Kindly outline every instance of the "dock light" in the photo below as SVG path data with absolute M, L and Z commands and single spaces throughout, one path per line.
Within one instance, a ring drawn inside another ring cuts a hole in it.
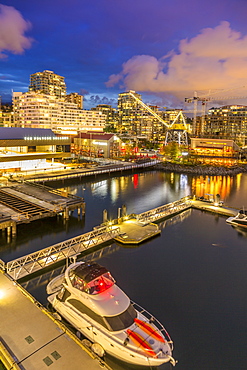
M 4 291 L 2 290 L 0 290 L 0 300 L 2 300 L 5 296 L 6 295 Z

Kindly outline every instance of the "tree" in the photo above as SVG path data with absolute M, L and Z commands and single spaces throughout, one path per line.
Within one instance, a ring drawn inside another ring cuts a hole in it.
M 171 142 L 165 146 L 164 149 L 164 154 L 169 157 L 173 160 L 175 160 L 179 157 L 180 153 L 180 149 L 178 143 L 174 142 Z

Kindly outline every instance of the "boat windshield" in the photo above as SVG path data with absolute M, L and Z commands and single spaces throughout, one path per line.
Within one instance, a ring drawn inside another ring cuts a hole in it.
M 134 323 L 134 319 L 137 317 L 137 313 L 131 303 L 127 309 L 127 310 L 116 316 L 110 317 L 104 317 L 105 323 L 106 321 L 107 326 L 110 331 L 118 331 L 123 330 L 129 327 Z
M 72 285 L 77 289 L 85 292 L 89 294 L 98 294 L 103 292 L 109 288 L 114 285 L 115 281 L 109 272 L 107 272 L 103 274 L 92 280 L 88 282 L 87 282 L 80 277 L 74 274 L 71 274 L 71 277 L 70 277 Z
M 110 288 L 110 287 L 114 285 L 115 281 L 109 272 L 107 272 L 105 273 L 93 280 L 87 283 L 85 287 L 85 291 L 90 294 L 98 294 L 103 292 Z

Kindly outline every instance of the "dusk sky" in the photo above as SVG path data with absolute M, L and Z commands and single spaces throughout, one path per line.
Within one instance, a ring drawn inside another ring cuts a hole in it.
M 185 97 L 192 97 L 195 91 L 201 96 L 218 91 L 220 96 L 247 96 L 247 0 L 186 0 L 96 0 L 92 1 L 78 0 L 18 0 L 0 1 L 0 93 L 3 102 L 11 100 L 11 91 L 28 91 L 30 74 L 50 70 L 65 77 L 68 92 L 80 92 L 85 98 L 84 108 L 88 109 L 102 103 L 116 105 L 118 93 L 132 89 L 142 94 L 144 102 L 169 107 L 182 107 Z M 241 104 L 247 105 L 247 99 L 241 99 Z

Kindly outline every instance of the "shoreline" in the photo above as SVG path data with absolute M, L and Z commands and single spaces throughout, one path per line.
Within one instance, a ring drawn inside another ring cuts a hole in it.
M 169 162 L 165 163 L 161 163 L 155 166 L 156 169 L 165 171 L 170 172 L 184 173 L 189 174 L 202 175 L 225 176 L 233 176 L 238 174 L 247 172 L 247 164 L 237 165 L 229 167 L 216 166 L 208 165 L 203 166 L 199 165 L 191 166 L 193 165 L 185 165 L 174 163 Z

